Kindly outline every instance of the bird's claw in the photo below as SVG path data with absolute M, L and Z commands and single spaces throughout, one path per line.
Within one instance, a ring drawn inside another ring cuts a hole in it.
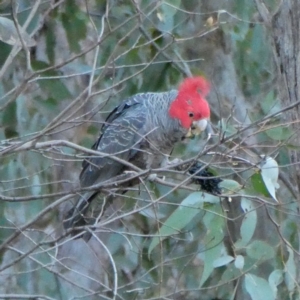
M 167 158 L 163 161 L 162 166 L 162 167 L 166 167 L 176 165 L 182 163 L 183 161 L 182 159 L 176 158 L 172 160 L 170 160 Z
M 157 179 L 158 175 L 155 173 L 153 173 L 151 174 L 146 178 L 150 181 L 155 181 Z
M 165 176 L 159 177 L 158 176 L 156 173 L 154 173 L 150 174 L 147 178 L 148 180 L 153 182 L 154 181 L 159 178 L 164 181 L 166 177 Z

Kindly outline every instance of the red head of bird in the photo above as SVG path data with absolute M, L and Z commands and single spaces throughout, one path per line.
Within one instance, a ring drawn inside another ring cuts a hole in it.
M 170 117 L 178 119 L 183 127 L 187 129 L 191 127 L 193 123 L 198 121 L 205 120 L 209 119 L 210 115 L 210 110 L 209 105 L 205 97 L 209 93 L 210 85 L 208 81 L 202 77 L 191 77 L 184 80 L 179 87 L 178 94 L 176 98 L 171 104 L 169 110 Z

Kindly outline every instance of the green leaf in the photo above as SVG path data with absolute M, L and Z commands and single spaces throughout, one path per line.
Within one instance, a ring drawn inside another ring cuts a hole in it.
M 236 128 L 227 122 L 227 120 L 223 119 L 221 119 L 218 123 L 219 130 L 222 134 L 223 135 L 225 136 L 223 137 L 227 137 L 232 135 L 236 133 L 237 132 Z
M 123 235 L 114 233 L 110 235 L 106 243 L 107 248 L 108 247 L 111 254 L 112 255 L 116 254 L 119 250 L 120 251 L 125 243 L 126 240 L 125 239 Z
M 3 114 L 2 119 L 2 126 L 6 126 L 11 125 L 11 126 L 15 124 L 16 124 L 17 120 L 17 115 L 16 110 L 17 108 L 15 100 L 14 102 L 9 103 L 6 107 Z
M 278 181 L 279 171 L 278 165 L 276 161 L 273 158 L 269 157 L 265 157 L 261 163 L 260 165 L 262 178 L 269 193 L 273 198 L 273 199 L 277 201 L 276 196 L 276 191 L 279 187 Z
M 276 298 L 277 294 L 277 286 L 281 284 L 283 280 L 283 271 L 278 269 L 275 269 L 269 276 L 268 281 L 271 288 L 273 292 L 274 298 Z
M 241 202 L 241 206 L 244 212 L 246 213 L 243 219 L 240 230 L 241 238 L 241 243 L 239 243 L 239 247 L 243 247 L 247 245 L 249 243 L 253 236 L 257 223 L 257 214 L 255 208 L 250 200 L 243 198 L 242 198 Z
M 245 279 L 244 282 L 246 291 L 248 292 L 252 300 L 275 300 L 275 298 L 272 290 L 268 282 L 264 279 L 253 274 L 249 273 L 245 275 Z
M 275 95 L 274 91 L 272 89 L 267 95 L 263 100 L 264 101 L 260 101 L 260 105 L 265 115 L 266 114 L 272 114 L 280 111 L 281 109 L 280 101 L 279 101 Z
M 206 249 L 204 253 L 203 252 L 204 258 L 204 268 L 200 282 L 200 287 L 203 285 L 212 273 L 214 269 L 214 262 L 220 258 L 223 247 L 223 242 L 224 234 L 223 230 L 225 223 L 223 216 L 223 212 L 220 206 L 214 206 L 210 212 L 207 211 L 203 219 L 203 222 L 207 228 L 207 234 L 205 237 L 205 245 Z
M 228 264 L 234 260 L 234 257 L 233 257 L 229 255 L 224 255 L 218 258 L 213 261 L 213 267 L 215 268 L 227 265 Z
M 24 43 L 27 47 L 31 47 L 35 45 L 36 43 L 28 34 L 27 32 L 23 30 L 21 26 L 19 26 L 19 33 L 17 30 L 15 25 L 13 21 L 7 18 L 1 17 L 0 18 L 0 40 L 10 45 L 17 45 L 22 46 L 22 44 L 19 35 L 20 34 Z
M 293 133 L 293 132 L 290 128 L 286 126 L 282 126 L 276 125 L 276 127 L 268 129 L 264 132 L 268 135 L 267 136 L 276 141 L 280 141 L 288 139 Z
M 214 203 L 218 203 L 220 198 L 209 194 L 206 194 L 202 192 L 194 192 L 184 199 L 178 208 L 169 216 L 160 229 L 156 234 L 157 236 L 154 237 L 151 242 L 148 251 L 148 257 L 154 248 L 163 240 L 167 237 L 171 235 L 178 234 L 184 227 L 188 225 L 197 214 L 201 212 L 204 202 Z
M 174 28 L 174 17 L 178 10 L 177 7 L 179 8 L 180 6 L 181 0 L 173 0 L 171 1 L 163 1 L 158 10 L 157 15 L 156 15 L 159 21 L 157 25 L 160 31 L 165 32 L 171 32 Z M 170 2 L 171 6 L 167 4 Z
M 273 247 L 270 246 L 270 245 L 263 241 L 257 240 L 256 240 L 247 246 L 246 251 L 247 255 L 262 262 L 262 261 L 270 259 L 274 257 L 275 256 L 275 252 Z
M 214 265 L 214 261 L 218 259 L 220 256 L 223 245 L 223 244 L 219 242 L 212 246 L 211 245 L 211 241 L 217 238 L 221 238 L 221 235 L 214 235 L 213 233 L 209 233 L 206 237 L 205 239 L 206 245 L 207 250 L 205 250 L 204 268 L 201 279 L 200 283 L 200 287 L 204 286 L 203 285 L 210 276 L 215 268 Z
M 43 91 L 48 93 L 49 97 L 59 101 L 70 97 L 71 95 L 69 91 L 65 85 L 64 85 L 63 81 L 57 78 L 48 78 L 50 79 L 45 79 L 39 80 L 37 81 L 40 87 Z M 40 70 L 49 67 L 49 65 L 44 62 L 40 61 L 32 61 L 32 66 L 34 70 Z M 53 71 L 49 71 L 42 73 L 42 76 L 48 76 L 50 77 L 59 76 L 58 72 L 51 70 Z
M 251 180 L 253 187 L 256 192 L 265 196 L 268 197 L 270 196 L 268 191 L 264 183 L 261 173 L 256 173 L 251 176 Z
M 290 293 L 292 293 L 294 290 L 296 286 L 297 279 L 296 274 L 296 265 L 297 265 L 294 258 L 294 254 L 293 250 L 288 247 L 287 246 L 287 250 L 289 253 L 289 257 L 285 265 L 285 274 L 284 279 L 287 287 Z
M 235 259 L 235 260 L 234 264 L 236 268 L 242 270 L 244 266 L 245 261 L 244 256 L 240 255 L 237 255 Z
M 230 194 L 235 194 L 241 191 L 241 185 L 237 182 L 233 180 L 226 179 L 219 183 L 219 187 L 223 189 L 223 194 L 232 195 Z
M 16 101 L 9 103 L 5 109 L 2 116 L 2 125 L 5 129 L 4 128 L 5 137 L 7 138 L 11 138 L 19 135 L 17 131 L 16 124 L 17 126 L 17 106 Z
M 85 39 L 87 34 L 87 30 L 85 16 L 82 11 L 79 10 L 77 4 L 73 1 L 69 0 L 65 3 L 68 8 L 66 11 L 61 14 L 61 18 L 63 26 L 66 32 L 67 37 L 70 49 L 74 52 L 76 53 L 80 52 L 81 48 L 79 43 L 81 39 Z
M 241 275 L 241 271 L 234 266 L 233 264 L 229 264 L 225 269 L 221 277 L 221 279 L 219 282 L 219 284 L 224 284 L 224 286 L 225 286 L 230 282 L 238 277 L 242 276 Z M 228 297 L 224 298 L 219 298 L 221 299 L 232 300 L 232 298 L 227 298 Z M 233 293 L 232 293 L 233 295 L 235 294 Z
M 39 99 L 41 101 L 38 101 L 39 103 L 40 104 L 46 108 L 47 110 L 52 111 L 50 110 L 55 110 L 57 108 L 58 102 L 57 100 L 51 97 L 50 97 L 45 100 Z

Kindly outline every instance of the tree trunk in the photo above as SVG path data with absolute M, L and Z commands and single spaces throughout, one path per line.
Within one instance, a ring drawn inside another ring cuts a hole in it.
M 282 3 L 277 13 L 273 17 L 272 22 L 274 45 L 274 55 L 278 70 L 278 92 L 284 107 L 290 105 L 300 100 L 300 36 L 299 32 L 300 28 L 300 2 L 297 0 L 285 0 Z M 296 146 L 300 146 L 299 124 L 298 121 L 300 118 L 300 107 L 297 106 L 285 114 L 285 120 L 291 124 L 295 133 L 292 137 L 291 143 Z M 290 150 L 290 159 L 293 166 L 290 177 L 294 185 L 298 190 L 298 201 L 300 201 L 300 152 L 297 150 Z

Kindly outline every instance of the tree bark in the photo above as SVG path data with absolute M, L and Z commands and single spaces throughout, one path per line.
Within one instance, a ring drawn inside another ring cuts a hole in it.
M 286 0 L 281 2 L 279 9 L 273 17 L 271 22 L 273 31 L 274 51 L 275 60 L 278 70 L 278 92 L 282 102 L 283 106 L 287 106 L 300 100 L 300 36 L 299 32 L 300 28 L 300 2 L 297 0 Z M 290 123 L 295 133 L 292 138 L 291 143 L 296 146 L 300 146 L 299 124 L 300 116 L 300 107 L 298 106 L 293 109 L 288 111 L 285 115 L 285 121 Z M 298 203 L 300 200 L 300 154 L 299 150 L 290 150 L 290 159 L 293 166 L 290 176 L 291 180 L 298 190 Z

